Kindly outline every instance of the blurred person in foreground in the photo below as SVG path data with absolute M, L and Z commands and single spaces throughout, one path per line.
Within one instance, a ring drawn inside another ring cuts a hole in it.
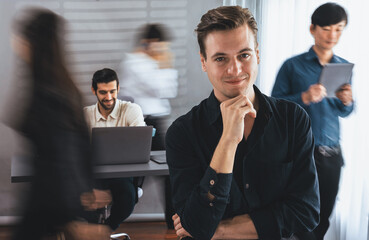
M 152 125 L 156 130 L 155 136 L 153 137 L 152 150 L 165 150 L 165 134 L 168 127 L 168 122 L 171 111 L 171 107 L 168 98 L 173 98 L 177 96 L 178 74 L 177 70 L 173 69 L 173 56 L 170 50 L 170 40 L 168 32 L 164 26 L 160 24 L 147 24 L 141 28 L 136 40 L 137 45 L 135 51 L 131 53 L 127 53 L 120 66 L 121 91 L 121 95 L 130 95 L 134 100 L 142 109 L 145 119 L 146 125 Z
M 319 223 L 319 202 L 317 174 L 313 158 L 314 143 L 308 115 L 301 107 L 294 103 L 265 96 L 254 84 L 258 74 L 259 52 L 257 37 L 257 24 L 251 12 L 238 6 L 228 6 L 209 10 L 202 18 L 196 29 L 199 46 L 202 68 L 207 74 L 213 88 L 210 96 L 189 112 L 176 120 L 169 128 L 166 137 L 166 150 L 173 196 L 173 203 L 176 213 L 173 217 L 176 232 L 179 237 L 192 237 L 196 239 L 269 239 L 294 238 L 293 234 L 300 231 L 312 231 Z
M 333 47 L 337 44 L 348 21 L 346 11 L 339 5 L 335 3 L 326 3 L 317 8 L 312 15 L 311 20 L 310 32 L 315 40 L 315 44 L 307 52 L 291 58 L 285 61 L 278 73 L 274 87 L 272 91 L 272 96 L 292 101 L 303 107 L 309 115 L 311 119 L 313 133 L 315 141 L 314 155 L 319 181 L 321 211 L 320 214 L 320 222 L 317 228 L 311 233 L 300 233 L 299 237 L 302 239 L 317 239 L 322 240 L 329 227 L 329 218 L 333 210 L 339 187 L 341 169 L 344 163 L 340 145 L 340 136 L 339 117 L 347 117 L 353 110 L 354 106 L 353 102 L 351 84 L 344 85 L 336 93 L 336 98 L 326 98 L 326 88 L 319 83 L 319 77 L 324 65 L 328 63 L 347 63 L 347 60 L 333 54 Z
M 25 64 L 29 73 L 30 89 L 29 100 L 24 112 L 14 116 L 8 116 L 8 124 L 25 135 L 33 143 L 34 151 L 33 164 L 34 176 L 21 223 L 15 230 L 13 238 L 17 240 L 32 239 L 46 239 L 64 235 L 68 239 L 109 239 L 109 232 L 107 227 L 102 225 L 92 225 L 78 221 L 79 217 L 84 209 L 94 209 L 108 203 L 110 199 L 109 194 L 91 189 L 93 181 L 88 130 L 84 119 L 81 96 L 65 67 L 63 45 L 60 38 L 62 31 L 63 19 L 49 10 L 37 8 L 32 8 L 24 11 L 23 17 L 16 20 L 15 25 L 16 30 L 12 37 L 12 45 L 15 52 Z

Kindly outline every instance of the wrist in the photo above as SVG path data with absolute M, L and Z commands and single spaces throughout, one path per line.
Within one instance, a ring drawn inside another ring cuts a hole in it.
M 236 150 L 238 145 L 240 141 L 240 140 L 236 138 L 233 136 L 229 137 L 224 135 L 222 135 L 218 143 L 218 146 L 222 146 L 225 150 L 230 151 Z
M 301 95 L 301 99 L 304 104 L 307 105 L 310 103 L 308 96 L 309 95 L 305 92 L 302 92 Z

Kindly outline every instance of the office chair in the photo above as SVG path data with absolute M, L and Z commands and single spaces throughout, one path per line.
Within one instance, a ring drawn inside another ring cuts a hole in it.
M 130 96 L 120 95 L 119 98 L 120 99 L 124 101 L 128 101 L 132 103 L 134 103 L 134 98 Z

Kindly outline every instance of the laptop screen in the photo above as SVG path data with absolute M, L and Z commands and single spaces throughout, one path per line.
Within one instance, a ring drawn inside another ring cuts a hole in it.
M 138 163 L 147 163 L 150 158 L 150 154 L 152 138 L 153 128 L 152 126 L 139 126 L 135 127 L 112 127 L 92 128 L 92 141 L 93 160 L 96 165 L 127 164 Z

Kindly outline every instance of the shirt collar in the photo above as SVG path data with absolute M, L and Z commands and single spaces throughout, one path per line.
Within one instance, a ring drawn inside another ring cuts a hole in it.
M 311 60 L 315 59 L 319 62 L 318 56 L 317 55 L 313 49 L 313 46 L 312 46 L 307 53 L 305 57 L 307 60 Z
M 220 103 L 215 96 L 214 91 L 212 91 L 206 103 L 208 114 L 208 119 L 210 124 L 212 124 L 216 122 L 221 115 L 220 107 Z M 266 98 L 254 84 L 253 87 L 255 92 L 255 96 L 258 98 L 259 102 L 259 110 L 257 114 L 263 114 L 268 119 L 270 119 L 272 113 L 272 109 L 269 103 Z
M 313 49 L 313 46 L 312 46 L 307 53 L 305 57 L 307 60 L 311 60 L 316 59 L 319 63 L 319 59 L 317 55 Z M 331 58 L 330 63 L 342 63 L 342 62 L 339 57 L 334 54 L 333 53 L 332 60 Z
M 254 85 L 255 96 L 258 98 L 259 102 L 259 110 L 257 114 L 257 116 L 261 116 L 267 120 L 267 121 L 271 118 L 272 114 L 273 113 L 272 108 L 267 98 L 264 94 L 262 94 L 260 90 Z
M 113 118 L 114 119 L 116 119 L 118 116 L 119 105 L 118 107 L 119 103 L 119 101 L 120 100 L 116 99 L 114 108 L 112 112 L 111 112 L 109 116 Z
M 119 110 L 118 104 L 119 106 L 119 100 L 117 99 L 113 110 L 108 116 L 109 119 L 109 116 L 114 119 L 116 119 L 118 114 L 118 108 Z M 101 120 L 106 120 L 104 121 L 108 120 L 100 113 L 98 106 L 98 101 L 95 106 L 96 106 L 96 122 L 100 121 Z

